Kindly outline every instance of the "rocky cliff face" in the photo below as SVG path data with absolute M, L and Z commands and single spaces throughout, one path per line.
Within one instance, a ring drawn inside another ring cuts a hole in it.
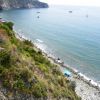
M 48 4 L 41 2 L 38 0 L 0 0 L 0 9 L 5 9 L 18 8 L 47 8 L 48 6 Z

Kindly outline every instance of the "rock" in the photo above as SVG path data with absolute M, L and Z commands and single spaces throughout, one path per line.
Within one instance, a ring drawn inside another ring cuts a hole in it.
M 0 100 L 8 100 L 3 94 L 0 90 Z
M 0 0 L 0 7 L 1 11 L 3 9 L 9 9 L 16 8 L 14 9 L 19 8 L 48 8 L 48 4 L 41 2 L 37 0 Z
M 5 49 L 1 47 L 0 46 L 0 51 L 3 51 Z

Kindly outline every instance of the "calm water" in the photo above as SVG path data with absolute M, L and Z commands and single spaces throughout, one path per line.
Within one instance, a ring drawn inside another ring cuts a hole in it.
M 15 29 L 22 35 L 23 35 L 29 39 L 30 39 L 36 43 L 38 38 L 39 45 L 46 51 L 55 55 L 56 56 L 60 57 L 65 63 L 77 69 L 89 77 L 95 80 L 100 81 L 100 8 L 92 7 L 81 7 L 63 6 L 54 6 L 47 9 L 30 9 L 12 10 L 4 11 L 0 12 L 0 16 L 7 20 L 13 21 L 15 24 Z M 71 13 L 67 12 L 70 10 L 74 12 Z M 40 18 L 37 18 L 37 16 L 40 16 Z M 36 13 L 39 11 L 41 13 Z M 87 16 L 88 14 L 88 18 Z

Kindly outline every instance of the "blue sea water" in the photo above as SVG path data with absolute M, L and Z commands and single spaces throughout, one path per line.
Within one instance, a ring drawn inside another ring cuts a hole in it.
M 78 69 L 81 72 L 91 78 L 97 81 L 100 81 L 100 8 L 98 7 L 91 7 L 69 6 L 50 6 L 50 8 L 44 9 L 23 9 L 17 10 L 19 9 L 13 10 L 0 11 L 0 17 L 2 17 L 7 20 L 12 21 L 15 23 L 15 30 L 21 34 L 19 35 L 22 35 L 35 42 L 39 41 L 42 48 L 44 48 L 47 52 L 51 53 L 60 58 L 67 64 L 74 68 Z M 69 11 L 72 11 L 72 13 L 69 13 Z M 36 17 L 39 16 L 39 18 Z M 41 13 L 36 13 L 39 12 Z

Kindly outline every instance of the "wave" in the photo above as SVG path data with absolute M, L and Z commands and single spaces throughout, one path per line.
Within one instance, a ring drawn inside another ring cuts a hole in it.
M 87 83 L 92 86 L 98 89 L 100 89 L 100 84 L 91 79 L 83 74 L 79 72 L 79 73 L 76 74 L 79 75 L 80 78 Z
M 37 42 L 42 43 L 43 43 L 43 41 L 39 39 L 36 39 Z
M 42 40 L 38 39 L 36 39 L 36 41 L 34 43 L 38 49 L 39 49 L 43 52 L 46 52 L 47 54 L 46 50 L 47 52 L 47 47 L 43 42 Z

